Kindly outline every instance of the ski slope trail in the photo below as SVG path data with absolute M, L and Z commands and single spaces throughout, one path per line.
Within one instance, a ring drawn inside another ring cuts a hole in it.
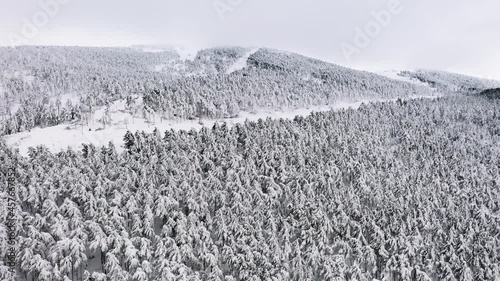
M 230 74 L 236 71 L 241 70 L 247 67 L 247 62 L 248 58 L 259 50 L 259 48 L 255 48 L 251 50 L 242 57 L 240 58 L 232 65 L 227 69 L 226 74 Z

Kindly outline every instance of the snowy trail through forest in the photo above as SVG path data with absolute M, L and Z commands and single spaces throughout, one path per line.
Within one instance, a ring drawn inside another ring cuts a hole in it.
M 202 120 L 203 125 L 197 120 L 184 120 L 180 121 L 162 120 L 159 115 L 153 116 L 152 122 L 148 122 L 143 118 L 133 118 L 123 110 L 124 106 L 124 101 L 119 101 L 114 104 L 112 108 L 111 115 L 112 124 L 101 129 L 102 124 L 97 122 L 102 116 L 104 109 L 96 111 L 93 118 L 95 120 L 89 126 L 85 126 L 70 124 L 63 124 L 56 126 L 44 128 L 35 128 L 31 130 L 7 136 L 6 140 L 9 145 L 19 149 L 20 154 L 24 156 L 28 156 L 29 148 L 40 145 L 44 145 L 52 152 L 56 153 L 69 147 L 76 149 L 82 149 L 82 144 L 91 143 L 97 146 L 106 145 L 111 141 L 115 144 L 117 151 L 123 151 L 123 137 L 127 131 L 135 132 L 140 130 L 150 134 L 156 127 L 162 133 L 167 130 L 187 130 L 194 129 L 198 130 L 204 127 L 211 127 L 216 123 L 220 123 L 224 122 L 229 126 L 247 121 L 257 121 L 258 119 L 275 118 L 292 119 L 296 116 L 307 116 L 314 112 L 345 109 L 350 108 L 357 109 L 362 103 L 394 101 L 398 99 L 366 99 L 362 100 L 346 102 L 340 101 L 332 105 L 318 106 L 281 111 L 269 111 L 261 110 L 257 113 L 241 112 L 238 117 L 234 118 L 207 120 Z M 441 96 L 437 94 L 434 96 L 414 96 L 401 99 L 434 98 Z

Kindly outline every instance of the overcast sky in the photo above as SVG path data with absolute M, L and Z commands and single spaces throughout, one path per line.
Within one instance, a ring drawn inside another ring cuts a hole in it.
M 253 47 L 264 46 L 292 51 L 344 65 L 360 68 L 379 70 L 387 69 L 424 68 L 449 70 L 489 78 L 500 79 L 500 0 L 400 0 L 397 9 L 388 9 L 390 2 L 397 0 L 157 0 L 0 0 L 0 45 L 10 45 L 13 36 L 26 44 L 50 45 L 127 46 L 135 44 L 177 44 L 192 48 L 233 45 Z M 23 29 L 28 21 L 40 25 L 44 19 L 43 10 L 40 3 L 53 1 L 68 2 L 60 5 L 58 11 L 47 16 L 48 23 L 40 27 L 35 35 L 24 36 Z M 367 26 L 372 33 L 369 37 L 369 44 L 360 45 L 355 42 L 358 28 L 364 32 Z M 374 24 L 373 12 L 391 15 L 391 20 L 384 26 Z M 345 56 L 347 45 L 351 55 Z

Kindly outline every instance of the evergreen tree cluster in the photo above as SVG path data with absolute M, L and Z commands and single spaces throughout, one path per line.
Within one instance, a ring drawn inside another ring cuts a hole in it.
M 500 88 L 495 88 L 497 89 L 489 89 L 485 90 L 480 93 L 479 92 L 479 96 L 483 96 L 488 98 L 491 99 L 500 99 Z
M 112 143 L 101 148 L 86 144 L 81 152 L 72 149 L 52 155 L 45 147 L 31 148 L 29 158 L 23 158 L 0 142 L 1 182 L 5 182 L 5 169 L 10 165 L 16 167 L 18 232 L 19 251 L 17 257 L 19 274 L 28 281 L 92 280 L 359 280 L 423 281 L 434 280 L 500 281 L 500 101 L 465 96 L 367 104 L 359 108 L 318 113 L 292 120 L 269 119 L 230 126 L 218 123 L 213 127 L 199 130 L 156 132 L 150 134 L 129 132 L 124 138 L 127 151 L 118 154 Z M 6 248 L 6 229 L 3 215 L 0 219 L 0 256 L 4 257 Z M 0 280 L 10 280 L 6 266 L 0 261 Z M 6 200 L 0 200 L 0 213 L 5 213 Z

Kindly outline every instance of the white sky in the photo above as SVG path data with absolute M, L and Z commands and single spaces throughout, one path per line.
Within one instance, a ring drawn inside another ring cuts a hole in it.
M 39 29 L 35 36 L 26 40 L 25 44 L 105 46 L 127 46 L 135 44 L 175 44 L 195 48 L 226 45 L 248 46 L 262 46 L 288 50 L 348 66 L 367 69 L 392 69 L 425 68 L 449 70 L 482 77 L 500 79 L 500 0 L 399 0 L 402 9 L 379 34 L 373 37 L 370 44 L 347 61 L 340 47 L 343 42 L 353 45 L 356 27 L 363 29 L 373 18 L 371 13 L 386 10 L 390 0 L 163 0 L 0 0 L 0 45 L 10 45 L 9 34 L 23 35 L 23 19 L 32 20 L 42 9 L 39 2 L 64 1 L 68 3 L 61 6 L 58 12 L 51 16 L 47 25 Z M 215 3 L 234 4 L 230 11 L 225 12 L 223 21 L 214 7 Z

